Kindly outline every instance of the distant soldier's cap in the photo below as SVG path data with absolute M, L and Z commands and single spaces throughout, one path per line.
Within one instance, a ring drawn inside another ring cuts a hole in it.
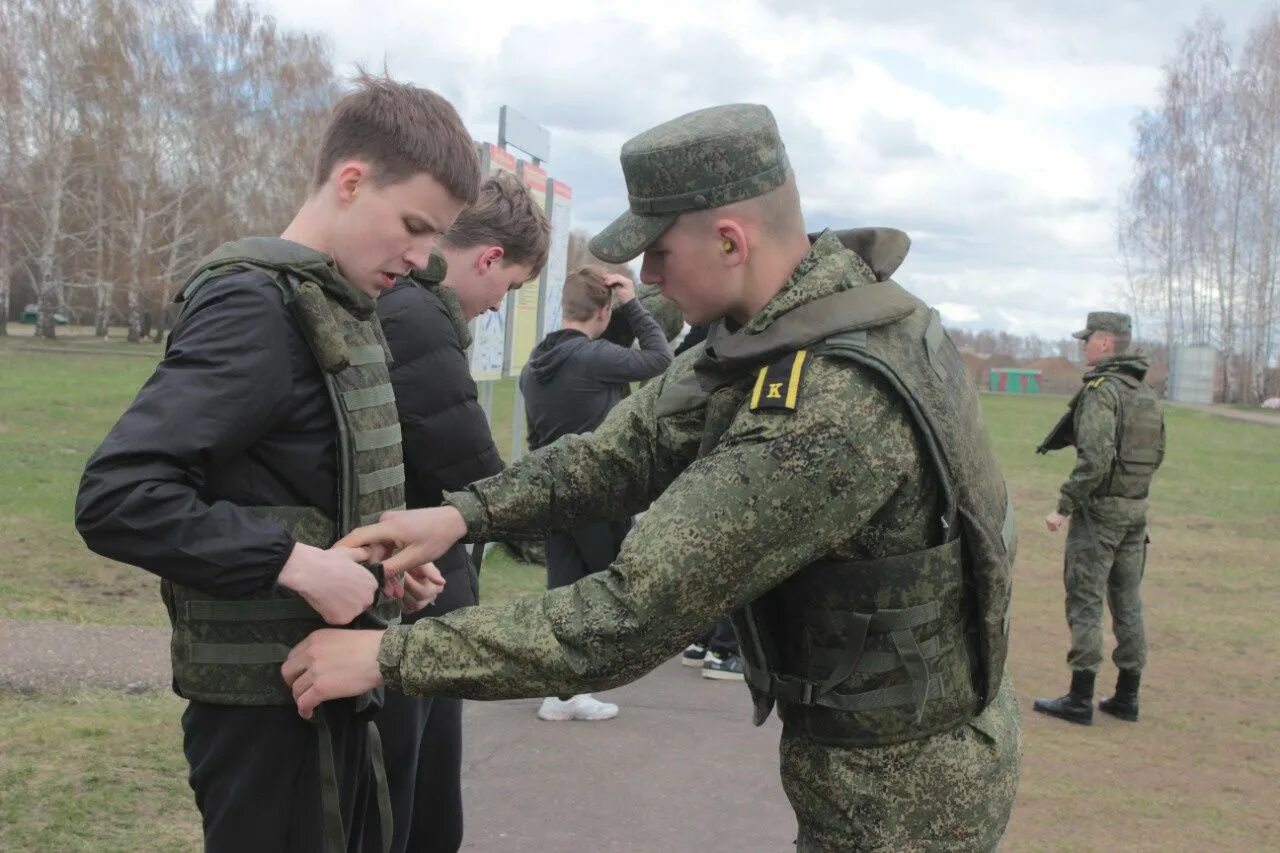
M 590 241 L 591 253 L 606 262 L 623 263 L 641 254 L 668 229 L 681 213 L 716 208 L 765 194 L 784 183 L 792 171 L 772 113 L 764 105 L 732 104 L 695 111 L 648 130 L 623 143 L 620 160 L 629 196 L 629 209 Z
M 1085 341 L 1093 332 L 1104 331 L 1116 334 L 1131 334 L 1131 319 L 1128 314 L 1116 312 L 1089 312 L 1085 329 L 1073 333 L 1073 337 Z

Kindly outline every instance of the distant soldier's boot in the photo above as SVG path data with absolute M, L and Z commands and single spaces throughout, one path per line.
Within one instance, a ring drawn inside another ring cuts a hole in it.
M 1121 670 L 1117 680 L 1115 695 L 1099 702 L 1099 710 L 1123 720 L 1134 722 L 1138 721 L 1139 709 L 1138 694 L 1140 679 L 1140 672 Z
M 1070 689 L 1067 694 L 1056 699 L 1037 698 L 1032 705 L 1035 711 L 1075 723 L 1085 725 L 1092 725 L 1095 673 L 1080 671 L 1073 671 Z

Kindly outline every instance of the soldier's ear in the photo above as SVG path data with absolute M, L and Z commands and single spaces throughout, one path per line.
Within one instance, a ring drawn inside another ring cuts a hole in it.
M 715 223 L 715 236 L 719 244 L 721 261 L 727 266 L 737 266 L 746 262 L 749 254 L 749 250 L 745 231 L 740 223 L 730 218 L 723 218 Z

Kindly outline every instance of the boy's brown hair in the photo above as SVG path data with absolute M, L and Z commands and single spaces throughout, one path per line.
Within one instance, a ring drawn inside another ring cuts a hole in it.
M 460 249 L 483 245 L 500 245 L 504 252 L 504 261 L 518 265 L 528 264 L 531 268 L 531 278 L 537 278 L 547 261 L 550 239 L 550 224 L 525 184 L 513 174 L 503 171 L 487 179 L 480 187 L 478 200 L 462 212 L 441 239 L 450 248 Z
M 602 308 L 612 301 L 612 290 L 605 282 L 606 270 L 597 265 L 588 265 L 579 268 L 569 274 L 566 278 L 561 300 L 562 312 L 565 318 L 578 322 L 589 320 Z
M 421 173 L 428 173 L 453 196 L 467 204 L 476 202 L 480 183 L 479 161 L 471 138 L 453 106 L 437 93 L 382 76 L 376 77 L 362 71 L 355 80 L 356 90 L 343 97 L 335 107 L 322 140 L 314 174 L 314 187 L 322 186 L 338 162 L 350 158 L 366 159 L 373 168 L 372 179 L 381 186 L 397 183 Z

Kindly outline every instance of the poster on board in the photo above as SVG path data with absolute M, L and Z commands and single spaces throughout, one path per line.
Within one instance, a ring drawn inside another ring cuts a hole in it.
M 526 363 L 539 339 L 539 295 L 542 273 L 538 276 L 524 283 L 508 302 L 510 314 L 507 321 L 512 327 L 509 334 L 511 345 L 509 364 L 510 375 L 517 375 Z M 524 160 L 519 163 L 519 174 L 527 186 L 534 201 L 545 214 L 547 199 L 547 173 L 539 167 Z
M 561 328 L 561 301 L 567 269 L 572 191 L 568 185 L 552 178 L 547 198 L 550 208 L 551 240 L 546 271 L 543 284 L 545 291 L 543 302 L 543 335 L 549 334 Z

